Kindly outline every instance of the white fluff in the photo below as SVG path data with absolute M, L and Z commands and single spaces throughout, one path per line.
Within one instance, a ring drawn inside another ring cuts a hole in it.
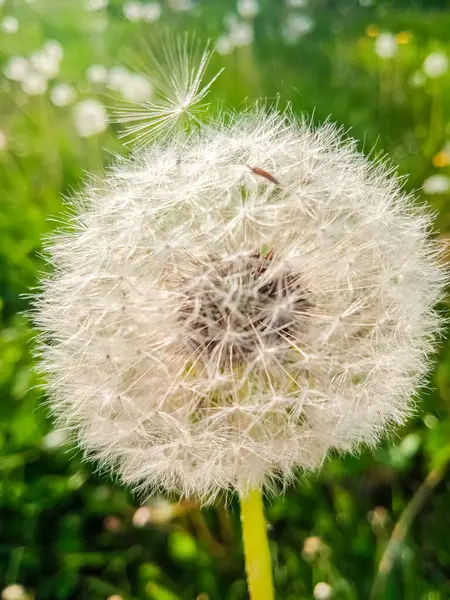
M 440 247 L 428 238 L 431 216 L 402 190 L 398 180 L 380 162 L 372 165 L 334 125 L 326 124 L 315 130 L 290 116 L 266 111 L 250 111 L 155 144 L 116 164 L 102 185 L 88 187 L 73 206 L 76 212 L 71 231 L 59 233 L 47 244 L 54 270 L 36 303 L 35 319 L 41 330 L 41 365 L 47 376 L 51 407 L 60 425 L 72 427 L 86 454 L 141 492 L 162 490 L 209 501 L 222 492 L 247 490 L 290 480 L 298 468 L 316 469 L 330 450 L 354 451 L 362 444 L 372 444 L 411 414 L 413 393 L 425 374 L 440 322 L 434 309 L 448 277 L 439 264 Z

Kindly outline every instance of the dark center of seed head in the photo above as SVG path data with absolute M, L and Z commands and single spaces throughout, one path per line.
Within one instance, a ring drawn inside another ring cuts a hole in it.
M 309 306 L 300 275 L 288 270 L 277 269 L 273 251 L 269 250 L 266 254 L 259 252 L 243 257 L 235 257 L 229 260 L 213 260 L 210 270 L 198 277 L 186 279 L 184 283 L 184 294 L 186 298 L 178 318 L 186 326 L 186 341 L 190 348 L 200 355 L 221 365 L 238 364 L 250 359 L 265 349 L 281 350 L 290 346 L 289 339 L 295 338 L 300 319 Z

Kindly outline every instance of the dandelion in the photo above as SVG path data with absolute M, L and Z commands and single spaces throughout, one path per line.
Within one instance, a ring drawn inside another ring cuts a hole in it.
M 221 35 L 216 41 L 215 49 L 217 53 L 221 55 L 225 55 L 229 54 L 234 50 L 234 46 L 232 41 L 228 35 Z
M 129 73 L 125 67 L 119 65 L 109 69 L 106 80 L 108 87 L 116 91 L 121 91 L 128 81 Z
M 313 592 L 313 596 L 315 600 L 329 600 L 332 596 L 332 589 L 330 585 L 324 582 L 319 582 L 314 588 Z
M 412 74 L 408 81 L 410 86 L 414 88 L 418 88 L 423 87 L 426 81 L 426 79 L 425 74 L 421 71 L 416 71 L 416 72 Z
M 198 69 L 181 62 L 177 72 L 171 69 L 172 104 L 149 103 L 151 143 L 115 165 L 104 182 L 87 187 L 73 207 L 76 215 L 69 230 L 55 235 L 47 247 L 55 271 L 45 281 L 35 306 L 35 320 L 41 331 L 39 352 L 56 421 L 72 429 L 85 453 L 142 494 L 163 491 L 211 503 L 218 495 L 239 492 L 251 598 L 273 598 L 261 491 L 288 484 L 300 470 L 319 469 L 330 451 L 354 451 L 364 444 L 372 445 L 411 414 L 416 387 L 424 380 L 441 322 L 434 308 L 449 278 L 440 264 L 441 245 L 428 238 L 432 217 L 407 194 L 391 170 L 380 161 L 372 164 L 357 149 L 357 144 L 329 122 L 315 129 L 289 114 L 255 108 L 203 122 L 192 112 L 210 88 L 200 82 L 208 59 L 205 54 Z M 79 135 L 92 135 L 92 99 L 77 105 Z M 325 583 L 316 585 L 315 598 L 325 598 Z M 179 112 L 189 116 L 187 127 L 180 126 Z
M 282 36 L 286 43 L 291 44 L 297 43 L 299 39 L 313 30 L 315 24 L 312 18 L 307 15 L 295 14 L 288 17 L 282 29 Z
M 237 9 L 239 15 L 243 18 L 249 18 L 249 19 L 253 18 L 258 14 L 259 10 L 259 5 L 257 0 L 238 0 Z
M 50 432 L 43 438 L 42 442 L 42 446 L 47 450 L 53 450 L 58 448 L 68 442 L 69 434 L 67 430 L 63 429 L 57 429 Z
M 108 0 L 87 0 L 86 3 L 86 8 L 87 10 L 92 12 L 94 11 L 98 11 L 104 9 L 108 6 Z
M 4 131 L 0 130 L 0 151 L 4 151 L 7 147 L 8 139 L 6 134 Z
M 177 12 L 185 12 L 189 11 L 193 9 L 195 5 L 192 0 L 169 0 L 169 5 L 171 9 Z
M 140 20 L 142 15 L 142 6 L 140 2 L 131 1 L 124 4 L 123 13 L 126 19 L 132 22 L 136 22 Z
M 21 56 L 14 56 L 9 59 L 6 65 L 4 71 L 5 76 L 9 79 L 15 81 L 21 81 L 25 80 L 30 68 L 28 60 Z
M 43 51 L 39 51 L 32 54 L 29 59 L 30 63 L 35 71 L 41 74 L 45 79 L 51 79 L 55 77 L 58 73 L 60 69 L 60 61 L 58 57 L 50 53 L 47 53 Z
M 430 78 L 438 78 L 442 76 L 447 72 L 449 63 L 447 56 L 439 52 L 431 52 L 425 59 L 423 65 L 423 69 L 425 74 Z
M 56 40 L 50 39 L 45 42 L 43 46 L 43 52 L 48 56 L 59 62 L 63 59 L 64 51 L 62 44 Z
M 394 57 L 397 52 L 398 44 L 395 36 L 390 33 L 382 33 L 376 38 L 375 45 L 375 51 L 378 56 L 383 59 L 390 59 Z
M 69 84 L 65 83 L 61 83 L 56 85 L 51 89 L 50 93 L 50 97 L 51 101 L 55 106 L 59 107 L 63 107 L 68 105 L 72 103 L 76 98 L 76 91 L 74 87 Z
M 232 24 L 229 34 L 229 38 L 233 45 L 237 47 L 241 47 L 248 46 L 252 44 L 254 38 L 254 34 L 253 27 L 250 23 L 238 21 Z
M 286 0 L 286 5 L 291 8 L 302 8 L 306 7 L 309 3 L 309 0 Z
M 145 76 L 138 74 L 131 74 L 130 72 L 124 80 L 120 88 L 123 96 L 127 101 L 134 103 L 142 103 L 150 99 L 152 92 L 152 87 L 150 82 Z
M 106 83 L 108 76 L 108 71 L 104 65 L 98 64 L 90 65 L 86 71 L 86 77 L 88 81 L 92 84 L 102 84 Z
M 11 15 L 5 15 L 0 22 L 0 28 L 4 33 L 9 34 L 13 34 L 18 32 L 19 26 L 19 22 L 17 18 Z
M 423 188 L 424 192 L 428 195 L 437 195 L 447 193 L 450 189 L 450 179 L 443 175 L 437 175 L 432 175 L 425 180 L 423 184 Z
M 107 128 L 108 122 L 106 111 L 103 105 L 99 100 L 93 99 L 86 99 L 75 105 L 73 114 L 76 129 L 81 137 L 90 137 L 104 132 Z
M 22 585 L 18 584 L 13 584 L 4 588 L 1 595 L 2 600 L 27 600 L 28 596 L 25 589 Z
M 27 95 L 36 96 L 45 94 L 47 90 L 47 79 L 40 73 L 36 71 L 28 71 L 25 78 L 21 81 L 21 88 Z
M 145 22 L 149 23 L 153 23 L 157 21 L 160 17 L 162 12 L 161 5 L 157 3 L 153 2 L 153 3 L 146 4 L 141 7 L 140 13 L 141 19 Z

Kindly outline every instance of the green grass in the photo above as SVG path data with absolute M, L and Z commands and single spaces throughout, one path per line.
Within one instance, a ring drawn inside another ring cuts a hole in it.
M 118 138 L 119 126 L 112 125 L 102 134 L 84 139 L 79 137 L 73 123 L 72 106 L 56 108 L 47 95 L 28 96 L 19 85 L 0 74 L 0 129 L 7 135 L 6 147 L 0 154 L 0 589 L 17 582 L 25 587 L 30 598 L 60 600 L 101 600 L 118 594 L 124 600 L 239 600 L 247 597 L 236 502 L 226 511 L 221 507 L 199 511 L 195 505 L 156 506 L 150 498 L 150 519 L 145 526 L 136 527 L 138 500 L 84 463 L 77 452 L 64 446 L 52 447 L 51 429 L 32 368 L 30 345 L 33 333 L 23 312 L 27 307 L 26 295 L 44 266 L 39 254 L 43 237 L 54 227 L 65 196 L 80 188 L 86 172 L 100 173 L 116 153 L 129 152 Z M 332 585 L 335 600 L 369 599 L 382 554 L 391 540 L 392 562 L 372 593 L 372 600 L 444 600 L 450 597 L 450 481 L 443 470 L 450 453 L 450 345 L 444 340 L 428 387 L 421 392 L 416 418 L 375 452 L 363 451 L 360 457 L 331 458 L 320 474 L 303 478 L 282 497 L 271 499 L 267 508 L 278 598 L 282 600 L 312 599 L 314 585 L 322 580 Z M 235 107 L 264 97 L 283 106 L 290 101 L 296 113 L 313 113 L 317 123 L 330 116 L 359 139 L 364 152 L 385 150 L 407 178 L 406 188 L 418 190 L 431 174 L 450 176 L 449 167 L 435 157 L 450 140 L 450 72 L 415 89 L 408 82 L 432 50 L 450 55 L 450 15 L 444 2 L 379 2 L 365 9 L 355 1 L 311 1 L 306 11 L 316 21 L 314 30 L 289 47 L 279 33 L 288 11 L 281 0 L 261 0 L 253 45 L 213 59 L 210 70 L 225 67 L 210 96 L 211 103 Z M 203 0 L 188 14 L 171 12 L 163 2 L 163 14 L 157 24 L 131 23 L 122 18 L 122 1 L 112 0 L 106 11 L 86 12 L 82 0 L 37 0 L 33 3 L 6 0 L 0 15 L 13 14 L 20 20 L 17 34 L 0 33 L 0 69 L 16 54 L 27 56 L 51 38 L 63 44 L 64 56 L 56 81 L 73 84 L 79 99 L 96 96 L 107 106 L 117 106 L 120 100 L 103 86 L 90 87 L 85 78 L 86 67 L 97 62 L 109 67 L 125 63 L 140 70 L 146 59 L 142 42 L 154 39 L 162 31 L 195 31 L 200 40 L 215 39 L 224 31 L 223 17 L 235 9 L 234 2 Z M 381 60 L 374 51 L 374 39 L 366 34 L 370 24 L 383 31 L 412 33 L 391 60 Z M 441 236 L 450 235 L 450 193 L 426 196 L 420 191 L 416 194 L 438 211 L 437 227 Z M 305 539 L 319 536 L 318 551 L 309 554 Z M 407 524 L 395 548 L 399 526 L 391 539 L 397 521 Z M 99 21 L 107 19 L 107 29 L 99 33 Z

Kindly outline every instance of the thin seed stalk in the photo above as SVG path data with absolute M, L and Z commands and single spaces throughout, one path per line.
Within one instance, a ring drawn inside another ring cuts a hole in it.
M 260 490 L 255 489 L 245 496 L 240 498 L 241 513 L 242 535 L 247 578 L 250 600 L 274 600 L 274 593 L 271 563 L 264 512 L 263 500 Z

